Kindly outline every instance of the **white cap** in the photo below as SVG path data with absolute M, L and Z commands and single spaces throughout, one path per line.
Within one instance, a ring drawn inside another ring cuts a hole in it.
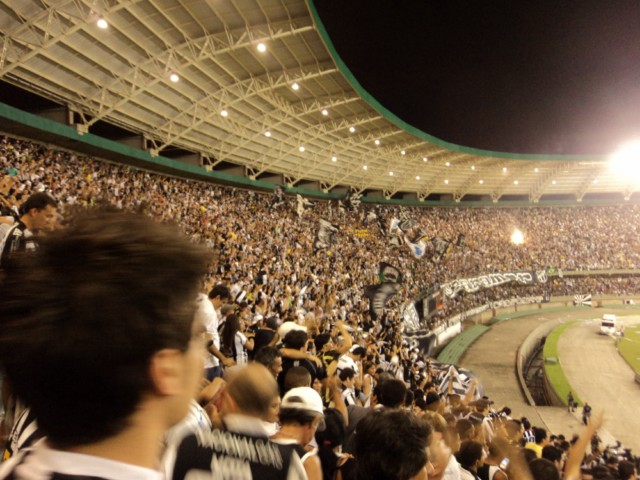
M 322 399 L 321 398 L 317 391 L 309 387 L 297 387 L 288 391 L 284 396 L 281 403 L 280 408 L 283 409 L 287 408 L 307 411 L 323 415 L 324 412 Z

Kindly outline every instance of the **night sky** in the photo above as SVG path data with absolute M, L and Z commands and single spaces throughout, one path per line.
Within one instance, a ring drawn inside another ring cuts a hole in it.
M 640 138 L 640 0 L 543 0 L 526 2 L 517 0 L 414 0 L 313 0 L 318 12 L 338 53 L 363 87 L 385 107 L 407 122 L 442 140 L 471 147 L 504 152 L 558 154 L 609 154 L 625 141 Z

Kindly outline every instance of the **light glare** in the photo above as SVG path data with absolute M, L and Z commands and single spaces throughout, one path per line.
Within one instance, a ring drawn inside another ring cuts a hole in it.
M 520 230 L 516 228 L 513 232 L 511 236 L 511 242 L 516 245 L 519 245 L 524 243 L 524 236 L 522 232 Z
M 108 27 L 108 22 L 103 18 L 99 18 L 96 23 L 99 28 L 103 29 L 107 29 Z

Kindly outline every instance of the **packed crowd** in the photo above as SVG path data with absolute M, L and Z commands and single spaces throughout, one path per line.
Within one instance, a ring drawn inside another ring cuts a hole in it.
M 129 459 L 122 434 L 142 425 L 155 435 L 187 416 L 163 436 L 163 470 L 170 478 L 368 478 L 527 479 L 630 478 L 627 466 L 600 476 L 597 445 L 587 446 L 601 424 L 597 414 L 573 444 L 531 427 L 525 419 L 512 418 L 509 407 L 498 409 L 477 392 L 477 380 L 457 377 L 405 343 L 398 305 L 434 284 L 490 272 L 544 269 L 629 269 L 639 264 L 635 226 L 640 209 L 635 206 L 570 209 L 405 209 L 422 231 L 452 239 L 464 234 L 465 244 L 450 248 L 440 261 L 413 258 L 405 246 L 390 245 L 387 233 L 367 219 L 368 207 L 351 208 L 319 201 L 299 214 L 291 201 L 274 202 L 274 196 L 152 174 L 5 138 L 0 146 L 4 224 L 41 222 L 41 230 L 59 230 L 43 237 L 43 247 L 30 254 L 43 263 L 2 262 L 6 297 L 20 300 L 1 306 L 0 357 L 10 384 L 29 407 L 14 417 L 7 455 L 16 458 L 4 471 L 8 478 L 20 478 L 20 471 L 41 471 L 52 447 L 82 453 L 97 452 L 76 447 L 98 444 L 116 449 L 112 459 Z M 377 283 L 379 261 L 387 261 L 403 273 L 402 289 L 380 318 L 372 318 L 363 287 Z M 538 287 L 506 286 L 459 297 L 455 302 L 482 301 L 516 295 L 531 296 L 544 289 L 565 288 L 560 279 Z M 61 216 L 56 220 L 38 218 L 40 207 L 15 209 L 33 196 L 46 193 Z M 209 259 L 195 311 L 187 309 L 190 285 L 198 276 L 197 259 L 204 260 L 203 244 Z M 338 229 L 329 248 L 314 249 L 318 222 L 325 217 Z M 201 371 L 191 379 L 191 358 L 205 356 L 205 379 L 196 390 Z M 512 224 L 525 232 L 529 241 L 522 247 L 509 242 Z M 633 276 L 609 282 L 612 289 L 636 291 Z M 167 222 L 178 227 L 191 239 L 190 245 L 168 234 Z M 113 208 L 145 214 L 123 220 L 114 213 L 100 213 Z M 571 294 L 591 284 L 592 278 L 572 278 Z M 386 226 L 397 210 L 376 209 Z M 44 285 L 51 287 L 34 301 L 28 295 Z M 20 338 L 6 332 L 17 327 L 32 333 Z M 187 324 L 185 311 L 191 311 L 188 335 L 176 333 Z M 106 409 L 105 420 L 95 420 L 97 408 Z M 184 402 L 185 393 L 198 390 L 195 400 Z M 55 348 L 45 348 L 45 342 L 60 337 Z M 150 385 L 161 400 L 146 394 Z M 121 445 L 110 445 L 110 438 L 120 438 Z M 37 441 L 45 433 L 49 442 Z M 171 324 L 182 317 L 181 327 Z

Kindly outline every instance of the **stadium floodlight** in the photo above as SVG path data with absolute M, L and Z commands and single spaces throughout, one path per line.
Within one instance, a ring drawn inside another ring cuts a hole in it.
M 513 232 L 510 238 L 511 238 L 511 242 L 516 245 L 520 245 L 524 243 L 524 235 L 520 230 L 516 228 Z
M 609 161 L 610 169 L 617 174 L 636 181 L 640 180 L 640 141 L 635 141 L 623 145 L 614 153 L 610 156 Z

